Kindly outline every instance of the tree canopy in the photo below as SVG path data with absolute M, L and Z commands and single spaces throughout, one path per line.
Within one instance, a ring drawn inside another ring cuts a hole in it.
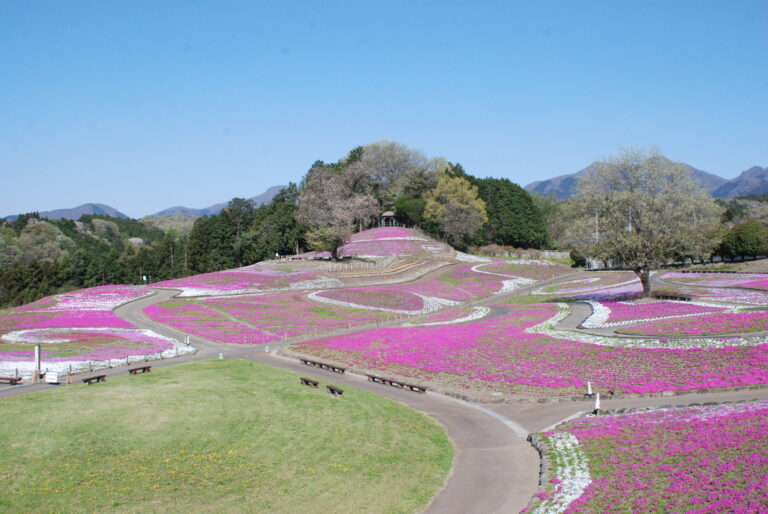
M 672 163 L 662 158 L 656 150 L 648 151 L 630 148 L 623 149 L 619 155 L 599 163 L 579 180 L 577 199 L 572 203 L 573 241 L 585 256 L 625 266 L 636 272 L 641 279 L 645 296 L 650 293 L 650 270 L 666 264 L 669 260 L 691 258 L 708 258 L 718 243 L 717 232 L 720 209 L 702 186 L 691 178 L 689 173 L 680 163 Z
M 465 247 L 467 243 L 488 219 L 484 203 L 478 196 L 477 187 L 472 185 L 465 179 L 461 177 L 454 177 L 448 174 L 443 174 L 434 189 L 427 192 L 424 198 L 426 202 L 423 214 L 425 220 L 435 223 L 449 242 L 454 246 Z

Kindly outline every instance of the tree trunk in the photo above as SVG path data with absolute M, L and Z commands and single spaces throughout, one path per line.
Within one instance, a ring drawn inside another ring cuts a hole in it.
M 634 271 L 640 279 L 643 289 L 643 297 L 649 297 L 651 293 L 650 273 L 650 269 L 646 266 L 641 266 L 634 269 Z

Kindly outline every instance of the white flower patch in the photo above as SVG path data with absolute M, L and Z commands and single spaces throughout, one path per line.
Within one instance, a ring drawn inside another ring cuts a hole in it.
M 746 338 L 736 337 L 719 339 L 715 338 L 685 338 L 673 339 L 665 338 L 661 339 L 647 338 L 627 338 L 602 336 L 569 330 L 559 330 L 554 327 L 571 313 L 567 303 L 557 303 L 560 310 L 555 316 L 543 322 L 525 329 L 526 333 L 547 335 L 554 338 L 575 341 L 603 346 L 614 347 L 652 349 L 697 349 L 756 346 L 768 343 L 768 336 Z
M 532 512 L 543 514 L 558 514 L 564 512 L 572 502 L 578 499 L 592 482 L 589 472 L 588 463 L 584 450 L 575 436 L 568 432 L 557 432 L 548 437 L 549 451 L 547 456 L 554 467 L 554 474 L 561 482 L 551 498 L 544 500 L 536 506 Z
M 523 278 L 514 278 L 516 279 L 502 281 L 502 286 L 500 290 L 495 294 L 501 294 L 510 292 L 522 287 L 535 283 L 535 280 Z
M 287 288 L 272 288 L 268 289 L 258 288 L 248 288 L 225 290 L 217 289 L 186 287 L 168 287 L 168 289 L 179 289 L 182 291 L 177 297 L 223 297 L 239 295 L 255 295 L 293 290 L 327 289 L 341 287 L 345 284 L 336 278 L 324 277 L 318 279 L 302 281 L 293 283 Z
M 488 315 L 491 311 L 491 309 L 487 307 L 474 307 L 472 312 L 466 316 L 456 319 L 443 321 L 424 323 L 405 323 L 400 326 L 404 327 L 414 327 L 433 326 L 455 324 L 481 319 Z
M 334 304 L 354 308 L 411 315 L 417 315 L 426 314 L 438 311 L 444 308 L 461 304 L 459 302 L 442 298 L 426 296 L 416 293 L 412 293 L 419 297 L 423 300 L 423 308 L 420 310 L 413 310 L 395 309 L 361 304 L 334 299 L 321 296 L 319 295 L 325 291 L 316 291 L 306 295 L 309 299 L 320 302 Z
M 459 261 L 466 262 L 491 263 L 492 259 L 485 257 L 476 256 L 468 254 L 458 251 L 456 251 L 455 259 Z
M 41 363 L 41 369 L 61 373 L 71 372 L 76 373 L 106 368 L 117 365 L 122 365 L 153 360 L 166 359 L 193 353 L 197 351 L 194 347 L 147 329 L 105 328 L 89 327 L 85 328 L 57 328 L 35 329 L 16 331 L 6 334 L 1 338 L 7 342 L 28 344 L 43 343 L 63 343 L 69 340 L 65 338 L 43 338 L 29 332 L 53 334 L 68 332 L 103 330 L 113 333 L 125 333 L 127 337 L 139 333 L 151 338 L 165 340 L 171 342 L 172 346 L 164 351 L 145 355 L 135 355 L 107 360 L 47 360 L 43 357 Z M 35 362 L 31 359 L 26 361 L 0 361 L 0 375 L 14 375 L 17 371 L 21 375 L 32 374 L 36 368 Z
M 320 289 L 324 289 L 342 287 L 344 284 L 339 279 L 327 277 L 322 277 L 317 279 L 297 282 L 290 284 L 290 290 Z
M 581 324 L 581 327 L 589 329 L 600 328 L 607 328 L 619 326 L 637 324 L 645 322 L 677 318 L 691 317 L 714 314 L 711 312 L 706 312 L 681 314 L 641 319 L 622 320 L 608 323 L 611 312 L 610 308 L 600 302 L 592 300 L 582 300 L 579 302 L 589 304 L 594 312 Z M 668 300 L 665 303 L 676 303 L 708 307 L 724 308 L 723 313 L 734 313 L 739 311 L 740 307 L 736 305 L 720 304 L 701 302 L 688 302 Z M 637 305 L 631 302 L 619 302 L 625 305 Z

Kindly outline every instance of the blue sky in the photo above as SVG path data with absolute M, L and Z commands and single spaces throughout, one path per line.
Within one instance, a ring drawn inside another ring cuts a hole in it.
M 237 196 L 252 197 L 272 185 L 299 180 L 316 158 L 334 162 L 356 146 L 387 138 L 461 164 L 475 176 L 506 177 L 520 184 L 580 170 L 592 161 L 613 154 L 620 145 L 658 145 L 668 157 L 729 178 L 754 165 L 768 166 L 768 3 L 764 1 L 451 2 L 447 1 L 367 2 L 89 1 L 0 1 L 0 172 L 2 179 L 2 215 L 101 202 L 136 218 L 176 204 L 200 208 Z

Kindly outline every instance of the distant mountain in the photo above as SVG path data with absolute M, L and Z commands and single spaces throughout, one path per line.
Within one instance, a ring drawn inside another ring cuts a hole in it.
M 214 215 L 218 214 L 226 207 L 228 202 L 222 202 L 206 208 L 198 209 L 179 206 L 168 208 L 148 216 L 149 217 L 180 216 L 198 217 Z M 273 186 L 263 193 L 257 196 L 250 198 L 256 206 L 271 202 L 274 197 L 287 186 Z
M 594 163 L 589 166 L 576 173 L 564 175 L 541 181 L 536 181 L 525 186 L 525 190 L 544 196 L 553 196 L 561 200 L 571 198 L 576 193 L 576 185 L 579 177 L 593 168 L 597 164 Z M 709 192 L 715 196 L 714 192 L 719 188 L 727 184 L 728 180 L 718 176 L 692 167 L 683 163 L 683 164 L 690 172 L 693 178 L 698 180 L 705 188 Z
M 764 168 L 758 166 L 754 166 L 743 172 L 737 177 L 720 186 L 712 193 L 714 197 L 726 199 L 768 193 L 768 167 Z
M 59 209 L 39 212 L 40 217 L 52 219 L 62 219 L 77 220 L 84 214 L 95 214 L 127 219 L 129 217 L 110 206 L 102 204 L 87 203 L 77 207 L 66 209 Z M 6 219 L 15 220 L 19 215 L 6 216 Z

